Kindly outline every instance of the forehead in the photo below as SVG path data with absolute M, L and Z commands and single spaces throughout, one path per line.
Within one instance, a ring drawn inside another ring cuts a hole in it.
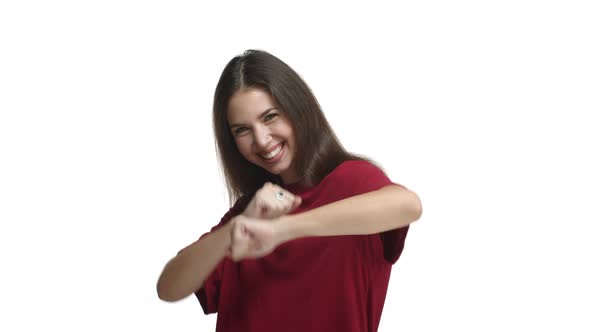
M 264 90 L 257 88 L 250 88 L 237 91 L 230 99 L 228 105 L 228 112 L 227 117 L 229 123 L 249 121 L 256 119 L 258 115 L 264 112 L 270 108 L 275 108 L 276 104 L 270 95 Z

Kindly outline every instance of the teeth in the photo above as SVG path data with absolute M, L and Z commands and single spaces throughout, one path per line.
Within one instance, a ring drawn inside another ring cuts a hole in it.
M 266 154 L 262 154 L 262 157 L 266 159 L 271 159 L 277 155 L 281 150 L 282 148 L 282 144 L 280 145 L 272 151 Z

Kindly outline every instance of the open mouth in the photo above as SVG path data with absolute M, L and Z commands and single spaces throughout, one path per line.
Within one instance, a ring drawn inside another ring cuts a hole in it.
M 282 155 L 284 144 L 284 142 L 279 145 L 276 146 L 273 150 L 268 153 L 263 154 L 259 154 L 259 155 L 264 161 L 268 162 L 272 162 L 278 160 Z

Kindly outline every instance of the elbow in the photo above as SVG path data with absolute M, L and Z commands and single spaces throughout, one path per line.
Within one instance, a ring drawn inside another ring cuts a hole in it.
M 176 302 L 184 298 L 183 296 L 177 296 L 158 287 L 157 291 L 159 299 L 166 302 Z
M 181 294 L 177 291 L 175 291 L 171 285 L 168 285 L 160 279 L 157 284 L 157 290 L 158 298 L 163 301 L 168 302 L 176 302 L 188 296 L 188 293 L 187 295 Z
M 172 284 L 164 282 L 160 279 L 157 285 L 157 290 L 158 298 L 163 301 L 168 302 L 176 302 L 181 300 L 189 296 L 202 287 L 199 286 L 193 290 L 191 288 L 181 289 Z
M 410 222 L 414 222 L 421 218 L 422 212 L 422 204 L 420 199 L 418 195 L 413 192 L 410 191 L 410 193 L 407 206 L 408 206 L 408 211 L 410 218 Z
M 388 186 L 386 190 L 390 190 L 391 194 L 392 210 L 392 214 L 396 216 L 394 219 L 394 228 L 398 228 L 403 226 L 407 226 L 421 218 L 422 212 L 422 205 L 421 200 L 417 194 L 412 191 L 400 186 Z
M 167 302 L 173 302 L 177 301 L 177 299 L 171 295 L 168 289 L 162 285 L 162 282 L 158 282 L 157 287 L 157 293 L 160 300 Z

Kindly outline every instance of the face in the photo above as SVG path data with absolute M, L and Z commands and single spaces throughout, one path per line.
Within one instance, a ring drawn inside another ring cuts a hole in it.
M 229 100 L 228 115 L 228 123 L 239 151 L 247 160 L 273 174 L 280 175 L 284 183 L 289 184 L 300 180 L 294 170 L 295 138 L 293 128 L 288 118 L 277 106 L 273 99 L 266 91 L 254 87 L 237 91 Z

